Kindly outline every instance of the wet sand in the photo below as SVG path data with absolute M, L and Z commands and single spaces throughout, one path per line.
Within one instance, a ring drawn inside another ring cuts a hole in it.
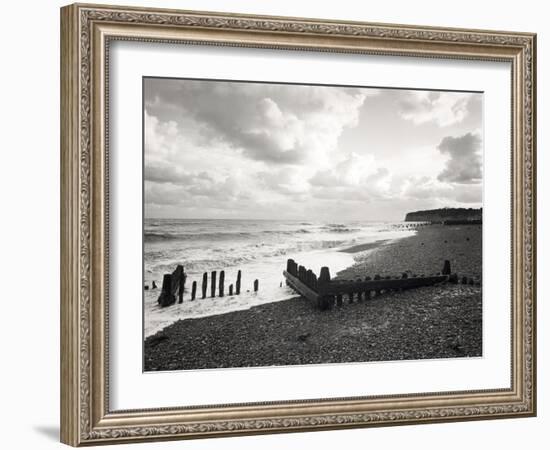
M 482 356 L 482 310 L 481 285 L 445 284 L 405 291 L 384 293 L 366 301 L 345 304 L 328 311 L 319 311 L 303 298 L 298 297 L 285 301 L 257 306 L 247 310 L 196 319 L 180 320 L 145 340 L 145 371 L 313 364 L 467 357 Z M 375 274 L 394 275 L 404 273 L 428 274 L 439 272 L 445 259 L 450 259 L 453 271 L 481 282 L 481 226 L 440 226 L 434 225 L 418 229 L 417 235 L 393 241 L 378 242 L 376 246 L 354 246 L 355 265 L 339 273 L 337 277 L 353 279 Z
M 340 250 L 342 252 L 347 253 L 351 253 L 353 254 L 363 252 L 367 250 L 375 249 L 385 243 L 389 242 L 389 240 L 381 240 L 373 242 L 370 243 L 360 244 L 347 248 Z

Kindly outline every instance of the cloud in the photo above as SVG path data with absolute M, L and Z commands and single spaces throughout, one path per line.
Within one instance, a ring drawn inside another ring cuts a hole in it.
M 474 185 L 455 185 L 455 198 L 457 202 L 462 203 L 472 203 L 481 204 L 483 195 L 482 190 L 482 184 L 476 184 Z
M 433 122 L 441 127 L 449 126 L 463 121 L 470 112 L 471 109 L 477 108 L 479 94 L 448 92 L 424 91 L 407 91 L 402 94 L 402 98 L 398 101 L 399 109 L 399 113 L 403 119 L 411 121 L 417 125 Z
M 222 82 L 212 82 L 188 80 L 167 80 L 147 79 L 146 84 L 146 106 L 148 113 L 162 120 L 175 121 L 179 126 L 181 121 L 192 121 L 199 126 L 203 146 L 215 141 L 222 142 L 226 148 L 239 151 L 248 158 L 272 164 L 299 164 L 314 158 L 325 159 L 336 149 L 338 140 L 344 129 L 357 125 L 360 109 L 368 95 L 375 95 L 369 91 L 351 88 Z
M 281 195 L 301 196 L 308 193 L 311 187 L 306 177 L 304 177 L 302 171 L 292 167 L 285 167 L 278 169 L 259 172 L 256 177 L 257 181 L 259 187 L 267 191 L 271 191 Z
M 450 184 L 440 182 L 430 177 L 425 176 L 423 177 L 409 177 L 403 184 L 401 193 L 402 197 L 412 199 L 435 199 L 448 198 L 452 196 L 453 188 Z
M 374 157 L 371 155 L 360 155 L 352 153 L 332 168 L 319 171 L 309 180 L 313 185 L 324 186 L 356 186 L 365 183 L 368 178 L 377 172 Z
M 146 165 L 144 169 L 144 177 L 145 181 L 149 181 L 157 183 L 168 183 L 184 185 L 188 183 L 192 180 L 192 176 L 173 166 L 153 165 Z
M 443 154 L 449 156 L 445 168 L 438 176 L 438 180 L 453 183 L 468 184 L 481 182 L 482 172 L 482 163 L 480 151 L 481 147 L 481 139 L 478 134 L 468 133 L 458 137 L 448 136 L 443 139 L 437 148 Z
M 467 120 L 461 118 L 463 104 L 422 93 L 417 110 L 420 114 L 405 120 L 443 124 L 453 120 L 464 120 L 460 126 L 442 129 L 431 127 L 417 128 L 403 121 L 403 114 L 413 114 L 414 108 L 405 101 L 403 110 L 395 107 L 402 95 L 386 97 L 378 91 L 351 88 L 244 83 L 149 80 L 145 89 L 144 195 L 146 216 L 222 218 L 330 218 L 336 215 L 342 219 L 400 219 L 402 211 L 460 204 L 471 205 L 481 202 L 481 140 L 478 134 L 463 132 L 479 128 L 479 121 L 470 115 Z M 384 106 L 390 110 L 381 123 L 372 120 L 365 111 L 369 108 L 379 117 Z M 370 126 L 387 135 L 382 137 L 382 145 L 368 139 L 373 133 Z M 395 138 L 405 126 L 411 133 L 405 141 Z M 408 92 L 403 95 L 410 102 L 415 94 Z M 426 95 L 431 106 L 423 106 Z M 465 114 L 470 114 L 471 106 L 469 102 Z
M 221 143 L 212 138 L 206 140 L 204 136 L 205 131 L 203 126 L 195 121 L 191 118 L 181 118 L 177 121 L 172 119 L 162 120 L 158 117 L 151 114 L 147 108 L 144 110 L 144 144 L 145 162 L 156 165 L 171 162 L 181 162 L 184 158 L 186 162 L 192 160 L 197 153 L 197 149 L 211 147 L 211 146 L 224 147 Z
M 445 182 L 429 177 L 408 177 L 402 185 L 399 198 L 431 203 L 432 207 L 455 206 L 459 206 L 462 204 L 480 204 L 482 200 L 482 184 L 457 184 Z
M 239 201 L 248 200 L 252 198 L 251 192 L 247 187 L 249 180 L 243 178 L 239 172 L 217 179 L 207 172 L 189 172 L 169 166 L 155 165 L 157 166 L 146 165 L 144 170 L 145 188 L 145 197 L 146 203 L 159 205 L 168 204 L 174 205 L 178 204 L 186 207 L 204 205 L 223 205 L 228 206 L 232 203 Z
M 314 190 L 313 195 L 319 198 L 331 198 L 343 200 L 347 199 L 366 200 L 378 199 L 388 197 L 390 194 L 391 174 L 387 168 L 379 166 L 372 155 L 360 155 L 352 153 L 331 168 L 317 171 L 309 180 Z
M 440 206 L 458 206 L 465 204 L 482 204 L 482 186 L 481 182 L 482 176 L 482 162 L 480 153 L 481 139 L 478 133 L 467 133 L 461 136 L 448 136 L 443 138 L 437 148 L 440 153 L 448 158 L 443 169 L 436 177 L 430 176 L 409 176 L 401 186 L 401 197 L 421 201 L 432 201 L 433 207 Z

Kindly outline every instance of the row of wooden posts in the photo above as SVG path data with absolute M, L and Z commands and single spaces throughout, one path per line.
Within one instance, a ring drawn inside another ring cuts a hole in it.
M 183 297 L 185 289 L 185 284 L 187 276 L 182 265 L 178 265 L 172 273 L 163 275 L 162 291 L 158 299 L 159 305 L 163 307 L 173 305 L 176 301 L 177 294 L 179 304 L 183 302 Z M 219 297 L 224 297 L 225 293 L 225 270 L 219 272 L 219 279 L 217 279 L 217 271 L 212 271 L 210 279 L 210 297 L 216 297 L 216 290 Z M 208 272 L 204 272 L 202 279 L 202 299 L 207 298 L 208 284 Z M 240 295 L 241 291 L 241 270 L 238 270 L 235 286 L 235 295 Z M 191 289 L 191 301 L 195 300 L 197 296 L 197 281 L 193 281 Z M 233 297 L 234 293 L 233 284 L 229 284 L 228 289 L 228 295 Z M 256 279 L 253 284 L 254 293 L 259 290 L 259 280 Z M 152 287 L 156 287 L 154 281 Z
M 409 275 L 404 273 L 397 277 L 375 275 L 373 279 L 368 276 L 361 280 L 331 280 L 329 267 L 322 267 L 318 278 L 314 272 L 296 263 L 293 259 L 288 259 L 287 267 L 283 274 L 286 279 L 286 283 L 300 295 L 310 300 L 318 307 L 323 310 L 332 308 L 335 304 L 339 306 L 343 304 L 344 295 L 352 303 L 356 297 L 358 301 L 369 299 L 373 295 L 378 295 L 383 291 L 410 289 L 423 286 L 428 286 L 447 281 L 458 283 L 458 274 L 451 274 L 451 268 L 450 261 L 445 260 L 442 272 L 434 275 L 426 276 Z
M 416 229 L 416 228 L 429 226 L 429 225 L 433 224 L 430 222 L 415 222 L 411 223 L 406 223 L 394 225 L 398 228 Z

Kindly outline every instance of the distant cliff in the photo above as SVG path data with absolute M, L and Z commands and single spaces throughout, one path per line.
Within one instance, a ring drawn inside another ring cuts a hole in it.
M 474 221 L 480 223 L 482 219 L 482 208 L 477 209 L 469 208 L 443 208 L 439 209 L 411 212 L 406 214 L 405 221 L 422 221 L 443 223 L 444 222 L 452 222 L 456 223 L 461 222 L 470 222 Z

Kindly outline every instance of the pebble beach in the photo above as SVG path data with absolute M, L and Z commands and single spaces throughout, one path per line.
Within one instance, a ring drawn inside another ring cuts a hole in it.
M 343 306 L 322 312 L 301 297 L 213 316 L 180 320 L 144 340 L 144 371 L 182 370 L 358 362 L 473 357 L 482 357 L 482 258 L 481 225 L 429 225 L 418 229 L 414 235 L 395 240 L 387 240 L 356 246 L 342 250 L 353 254 L 355 264 L 332 276 L 339 279 L 355 279 L 373 275 L 434 274 L 442 270 L 444 260 L 450 260 L 452 272 L 468 279 L 469 283 L 447 283 L 402 291 L 386 292 L 367 300 L 351 303 L 345 301 Z

